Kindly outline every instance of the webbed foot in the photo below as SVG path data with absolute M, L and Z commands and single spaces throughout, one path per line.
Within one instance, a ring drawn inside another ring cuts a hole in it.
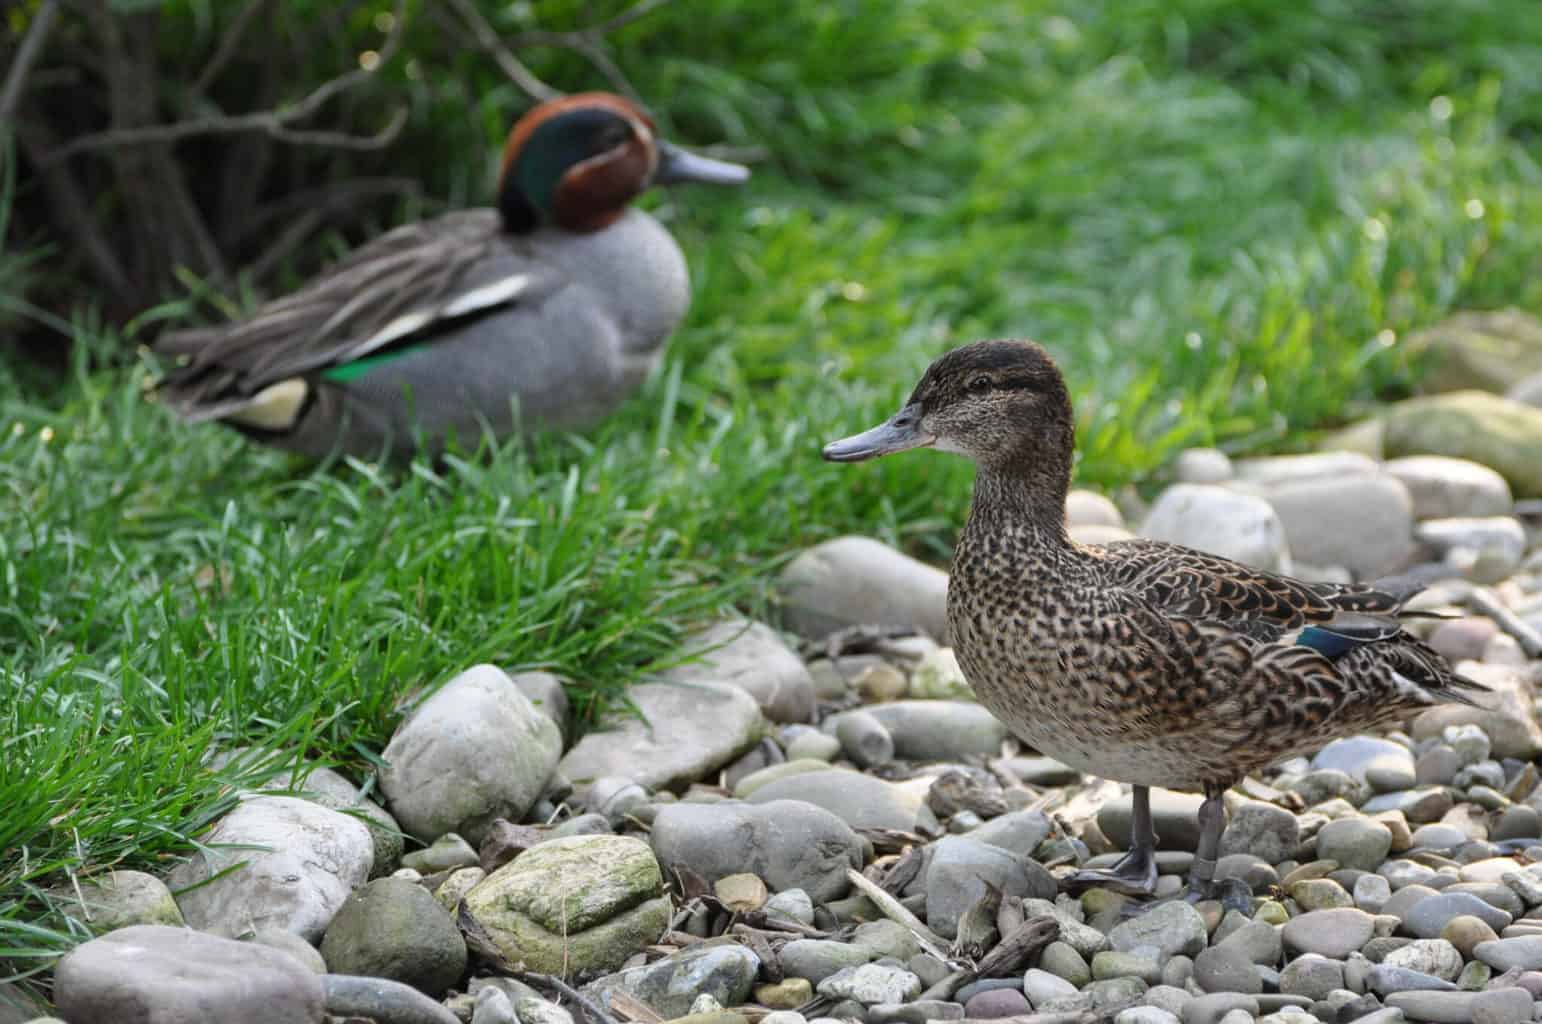
M 1157 884 L 1158 872 L 1154 851 L 1147 848 L 1136 847 L 1109 868 L 1091 869 L 1081 869 L 1062 879 L 1062 884 L 1066 890 L 1075 893 L 1091 887 L 1104 887 L 1125 895 L 1140 897 L 1150 897 L 1154 892 Z

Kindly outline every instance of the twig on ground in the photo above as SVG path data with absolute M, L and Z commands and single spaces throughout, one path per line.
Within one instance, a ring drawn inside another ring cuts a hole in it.
M 554 991 L 567 998 L 582 1009 L 591 1019 L 591 1024 L 618 1024 L 614 1017 L 593 1000 L 555 976 L 533 972 L 514 972 L 515 977 L 537 987 L 544 987 Z
M 951 959 L 947 949 L 947 942 L 939 936 L 891 895 L 859 872 L 848 868 L 847 876 L 851 883 L 873 902 L 886 916 L 910 930 L 922 944 L 925 951 L 946 962 Z

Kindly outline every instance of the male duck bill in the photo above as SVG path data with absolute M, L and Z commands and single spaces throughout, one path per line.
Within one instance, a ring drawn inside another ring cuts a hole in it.
M 653 368 L 688 306 L 687 264 L 674 240 L 656 220 L 628 204 L 653 185 L 690 182 L 736 186 L 748 179 L 748 169 L 688 152 L 656 137 L 652 120 L 635 103 L 608 93 L 584 93 L 540 104 L 515 123 L 504 149 L 496 206 L 455 212 L 395 229 L 371 241 L 294 293 L 271 301 L 237 323 L 177 331 L 162 337 L 156 348 L 178 360 L 157 387 L 160 397 L 187 422 L 220 420 L 260 442 L 318 457 L 339 451 L 364 457 L 441 450 L 452 436 L 471 444 L 485 428 L 502 437 L 523 427 L 576 428 L 594 424 L 632 394 Z
M 898 414 L 869 431 L 826 445 L 825 459 L 851 463 L 923 446 L 964 454 L 978 466 L 970 511 L 956 548 L 948 589 L 947 622 L 960 666 L 982 702 L 1027 744 L 1079 770 L 1134 785 L 1130 852 L 1110 870 L 1079 870 L 1066 880 L 1071 887 L 1100 884 L 1134 895 L 1151 896 L 1158 880 L 1148 787 L 1202 792 L 1201 837 L 1186 896 L 1191 901 L 1219 894 L 1251 911 L 1250 893 L 1220 892 L 1213 879 L 1225 818 L 1222 794 L 1246 774 L 1321 747 L 1331 739 L 1382 726 L 1443 701 L 1467 702 L 1484 687 L 1454 673 L 1442 657 L 1399 625 L 1417 585 L 1402 581 L 1352 585 L 1311 583 L 1262 571 L 1180 546 L 1142 539 L 1087 546 L 1070 539 L 1063 519 L 1074 448 L 1073 411 L 1063 377 L 1042 347 L 1023 341 L 983 341 L 954 350 L 931 364 Z

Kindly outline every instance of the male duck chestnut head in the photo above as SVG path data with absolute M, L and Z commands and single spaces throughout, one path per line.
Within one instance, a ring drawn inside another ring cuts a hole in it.
M 1027 341 L 983 341 L 949 352 L 931 364 L 898 414 L 873 429 L 825 446 L 826 460 L 853 462 L 924 446 L 965 454 L 978 464 L 970 514 L 957 545 L 948 584 L 947 620 L 959 664 L 982 703 L 1031 747 L 1081 771 L 1133 784 L 1130 852 L 1108 870 L 1080 870 L 1062 880 L 1069 886 L 1106 885 L 1136 896 L 1151 896 L 1158 880 L 1148 787 L 1202 792 L 1201 832 L 1186 897 L 1230 896 L 1245 913 L 1253 909 L 1249 892 L 1227 892 L 1214 880 L 1225 816 L 1222 794 L 1246 774 L 1319 748 L 1331 739 L 1397 722 L 1440 702 L 1466 702 L 1483 687 L 1454 673 L 1441 656 L 1401 627 L 1405 603 L 1418 588 L 1404 581 L 1346 585 L 1295 580 L 1180 546 L 1141 539 L 1087 546 L 1069 537 L 1063 520 L 1074 442 L 1071 402 L 1060 372 L 1042 348 Z
M 651 186 L 674 183 L 742 184 L 747 169 L 691 153 L 656 137 L 654 123 L 636 103 L 609 93 L 583 93 L 539 104 L 518 121 L 507 139 L 494 207 L 459 211 L 395 229 L 366 244 L 297 291 L 267 303 L 238 323 L 170 332 L 156 347 L 179 361 L 158 386 L 161 397 L 187 422 L 219 420 L 260 442 L 314 456 L 339 452 L 366 457 L 440 451 L 453 437 L 472 445 L 485 429 L 500 437 L 522 428 L 575 428 L 593 424 L 631 395 L 655 365 L 688 306 L 688 275 L 680 248 L 656 220 L 628 205 Z

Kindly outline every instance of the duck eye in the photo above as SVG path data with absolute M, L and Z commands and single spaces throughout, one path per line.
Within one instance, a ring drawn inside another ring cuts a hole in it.
M 991 389 L 993 382 L 992 378 L 987 375 L 981 375 L 974 378 L 968 383 L 967 388 L 971 393 L 982 393 Z

